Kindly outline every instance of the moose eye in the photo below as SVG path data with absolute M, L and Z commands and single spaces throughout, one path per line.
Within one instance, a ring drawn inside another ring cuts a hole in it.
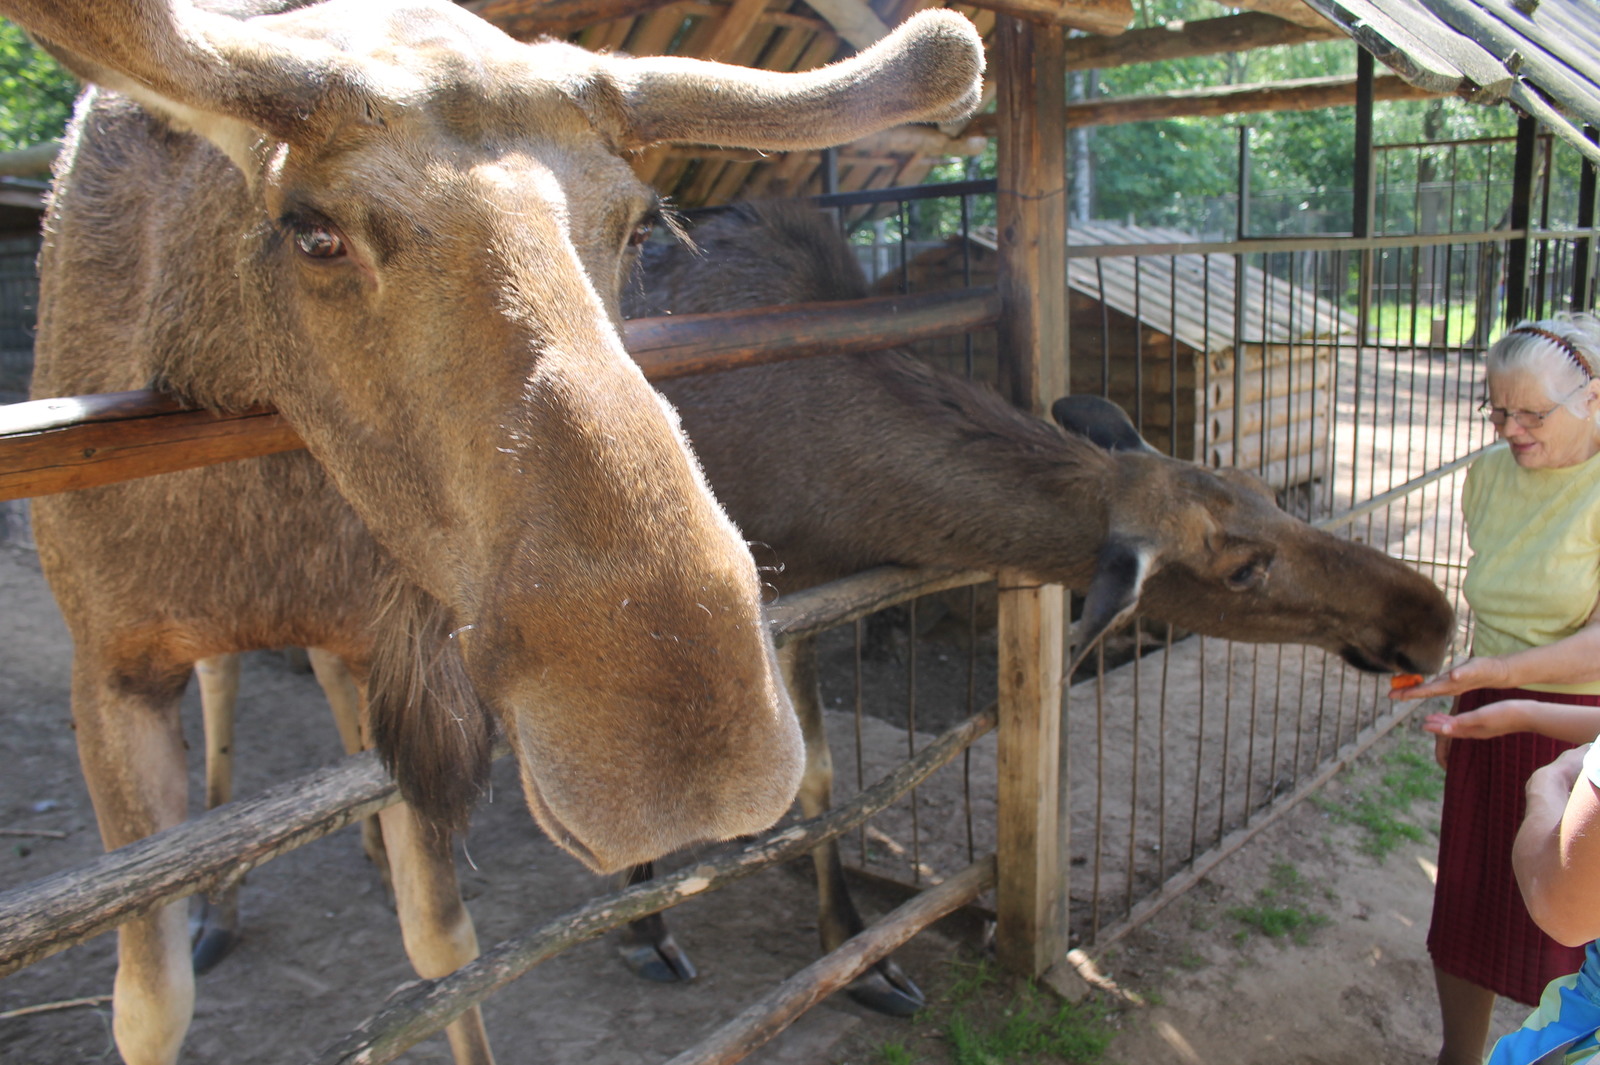
M 627 242 L 630 248 L 638 248 L 647 241 L 653 232 L 656 222 L 655 217 L 647 217 L 636 224 L 630 233 Z
M 293 240 L 300 252 L 309 258 L 327 260 L 341 257 L 346 254 L 345 240 L 340 232 L 329 224 L 316 222 L 303 222 L 294 224 L 293 233 Z
M 1245 590 L 1259 583 L 1265 577 L 1267 565 L 1266 561 L 1261 559 L 1253 559 L 1234 570 L 1226 579 L 1227 586 L 1235 590 Z

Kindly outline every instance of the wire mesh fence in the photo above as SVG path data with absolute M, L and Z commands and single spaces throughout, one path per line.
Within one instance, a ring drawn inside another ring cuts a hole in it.
M 1507 287 L 1521 285 L 1510 246 L 1526 235 L 1526 316 L 1593 306 L 1593 174 L 1564 146 L 1543 138 L 1531 196 L 1538 209 L 1527 232 L 1509 231 L 1513 143 L 1508 139 L 1385 147 L 1375 162 L 1376 235 L 1203 242 L 1181 232 L 1111 223 L 1076 224 L 1068 233 L 1071 391 L 1097 393 L 1118 402 L 1156 449 L 1215 468 L 1237 465 L 1263 477 L 1285 509 L 1316 526 L 1396 555 L 1435 581 L 1459 608 L 1457 652 L 1470 643 L 1470 621 L 1459 593 L 1468 550 L 1458 511 L 1465 468 L 1495 437 L 1478 412 L 1486 346 L 1507 327 Z M 1165 891 L 1171 891 L 1407 715 L 1387 699 L 1388 678 L 1359 673 L 1322 651 L 1301 646 L 1237 644 L 1142 620 L 1101 647 L 1064 697 L 1072 936 L 1076 943 L 1109 942 Z M 994 696 L 991 589 L 947 593 L 825 638 L 823 684 L 834 747 L 842 752 L 839 791 L 846 795 L 938 729 Z M 878 291 L 912 292 L 993 283 L 997 244 L 989 186 L 968 181 L 946 198 L 867 204 L 865 195 L 832 198 Z M 992 737 L 860 832 L 846 855 L 864 872 L 916 885 L 939 878 L 994 848 L 994 754 Z M 952 372 L 994 382 L 1000 356 L 990 335 L 919 344 L 918 354 Z

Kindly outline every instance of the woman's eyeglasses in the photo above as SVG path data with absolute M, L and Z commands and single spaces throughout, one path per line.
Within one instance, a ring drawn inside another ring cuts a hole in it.
M 1477 406 L 1477 410 L 1483 414 L 1492 425 L 1498 428 L 1504 426 L 1508 420 L 1512 420 L 1520 427 L 1526 429 L 1537 429 L 1563 404 L 1559 403 L 1543 411 L 1515 410 L 1490 405 L 1490 400 L 1486 398 Z

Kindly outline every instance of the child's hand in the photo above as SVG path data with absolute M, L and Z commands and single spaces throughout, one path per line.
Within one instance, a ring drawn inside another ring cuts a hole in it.
M 1528 729 L 1527 700 L 1502 700 L 1474 710 L 1454 715 L 1439 713 L 1427 715 L 1423 722 L 1423 729 L 1439 736 L 1455 739 L 1486 739 Z
M 1542 794 L 1557 808 L 1563 807 L 1574 785 L 1583 775 L 1583 764 L 1589 745 L 1581 745 L 1564 752 L 1550 763 L 1534 771 L 1524 788 L 1530 798 Z

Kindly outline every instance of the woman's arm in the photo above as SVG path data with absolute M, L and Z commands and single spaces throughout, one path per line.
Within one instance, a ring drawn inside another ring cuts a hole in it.
M 1575 633 L 1553 643 L 1501 656 L 1469 658 L 1426 682 L 1409 688 L 1389 692 L 1392 700 L 1402 701 L 1439 696 L 1451 696 L 1482 688 L 1514 688 L 1536 683 L 1549 684 L 1573 684 L 1600 681 L 1600 626 L 1592 614 L 1589 622 Z
M 1600 936 L 1600 908 L 1595 905 L 1596 886 L 1600 884 L 1600 792 L 1592 778 L 1600 758 L 1588 758 L 1590 771 L 1585 773 L 1585 758 L 1593 746 L 1584 746 L 1564 753 L 1555 761 L 1533 773 L 1526 787 L 1527 810 L 1513 847 L 1513 864 L 1529 913 L 1540 927 L 1562 944 L 1578 946 Z

